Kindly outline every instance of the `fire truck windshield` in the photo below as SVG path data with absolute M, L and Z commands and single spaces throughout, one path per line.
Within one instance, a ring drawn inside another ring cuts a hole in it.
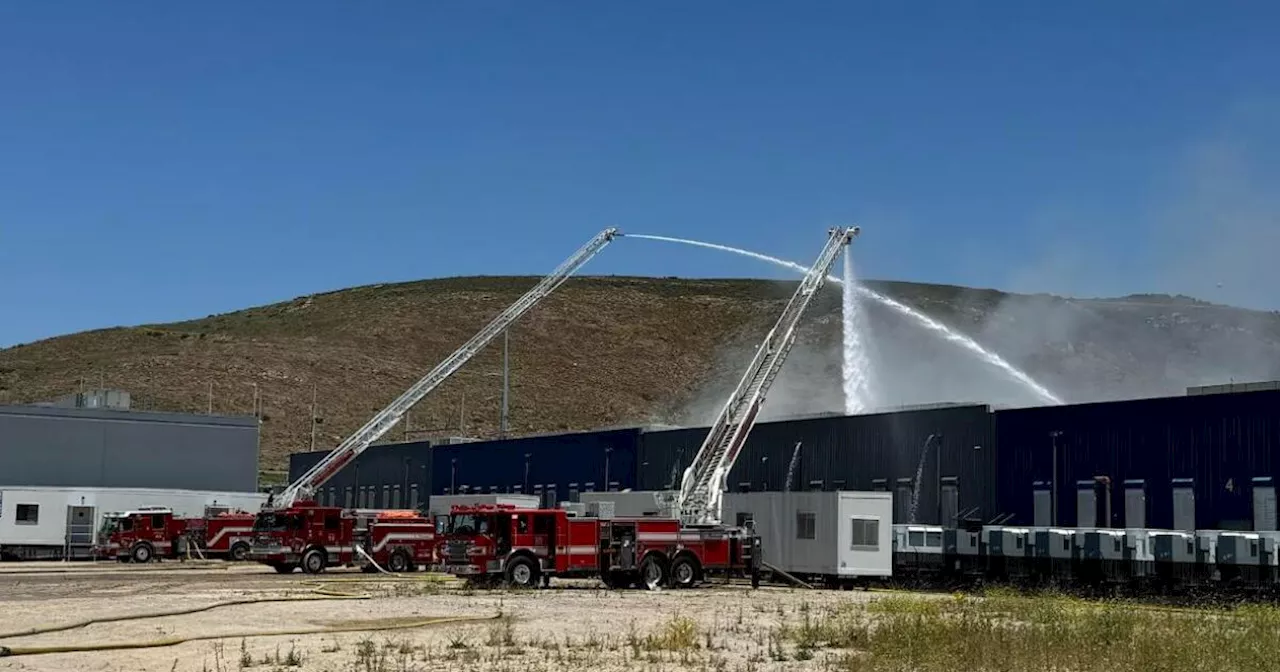
M 492 527 L 491 516 L 468 514 L 453 514 L 448 517 L 448 521 L 443 533 L 464 535 L 469 534 L 487 534 Z
M 253 528 L 255 532 L 284 532 L 290 530 L 300 529 L 302 526 L 300 517 L 295 514 L 271 513 L 259 513 L 255 519 Z
M 110 516 L 105 516 L 102 521 L 101 528 L 99 532 L 100 539 L 106 539 L 120 529 L 121 518 Z

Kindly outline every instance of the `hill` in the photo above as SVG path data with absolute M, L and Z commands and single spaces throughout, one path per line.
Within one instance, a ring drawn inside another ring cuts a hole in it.
M 279 468 L 289 453 L 310 448 L 313 389 L 320 409 L 316 448 L 332 447 L 468 338 L 537 280 L 517 277 L 471 277 L 358 287 L 185 322 L 95 330 L 0 350 L 0 403 L 22 403 L 55 398 L 78 389 L 83 381 L 131 390 L 135 408 L 207 412 L 211 393 L 214 413 L 252 414 L 255 385 L 262 399 L 264 467 Z M 573 278 L 511 330 L 511 433 L 520 434 L 636 424 L 704 422 L 715 412 L 795 284 L 757 280 L 698 280 L 621 277 Z M 1280 315 L 1214 305 L 1178 297 L 1144 295 L 1107 299 L 1077 299 L 897 282 L 869 282 L 873 289 L 908 304 L 986 344 L 1070 402 L 1182 393 L 1187 385 L 1280 378 Z M 949 400 L 1024 405 L 1038 403 L 1022 386 L 880 304 L 865 305 L 875 403 L 880 407 Z M 824 289 L 765 410 L 768 416 L 841 410 L 839 289 Z M 393 440 L 444 435 L 496 436 L 501 392 L 501 345 L 498 341 L 421 403 L 392 436 Z

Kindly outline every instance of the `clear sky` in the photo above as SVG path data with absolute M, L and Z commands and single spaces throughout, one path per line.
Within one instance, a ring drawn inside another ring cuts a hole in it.
M 543 273 L 602 227 L 706 239 L 805 261 L 817 254 L 829 225 L 854 221 L 865 228 L 855 250 L 861 276 L 1083 295 L 1174 292 L 1275 310 L 1280 302 L 1280 2 L 752 2 L 723 0 L 624 2 L 73 2 L 0 4 L 0 346 L 91 328 L 197 317 L 346 286 L 454 275 Z M 593 274 L 790 277 L 755 261 L 625 238 L 586 267 Z

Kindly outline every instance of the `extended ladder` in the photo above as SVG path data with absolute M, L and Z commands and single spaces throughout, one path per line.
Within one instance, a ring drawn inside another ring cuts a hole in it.
M 311 497 L 315 490 L 396 425 L 410 409 L 461 367 L 531 308 L 548 296 L 617 236 L 622 235 L 614 228 L 608 228 L 595 236 L 467 342 L 438 365 L 320 461 L 287 487 L 273 503 L 279 507 L 289 506 L 297 499 Z
M 856 227 L 830 229 L 827 244 L 796 290 L 774 327 L 770 330 L 740 382 L 714 423 L 702 446 L 683 475 L 678 504 L 681 519 L 687 524 L 702 524 L 711 525 L 720 523 L 722 495 L 728 475 L 751 429 L 768 390 L 793 346 L 797 333 L 797 326 L 813 297 L 826 281 L 828 271 L 839 255 L 860 230 Z

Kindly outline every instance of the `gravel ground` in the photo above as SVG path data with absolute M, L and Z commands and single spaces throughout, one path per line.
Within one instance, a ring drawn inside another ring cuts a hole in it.
M 227 672 L 240 669 L 373 672 L 491 670 L 726 670 L 821 669 L 823 660 L 799 661 L 778 651 L 772 634 L 781 623 L 797 623 L 805 614 L 847 601 L 871 599 L 875 593 L 722 586 L 678 591 L 606 591 L 588 583 L 557 582 L 548 591 L 473 590 L 423 575 L 407 581 L 350 572 L 331 572 L 321 577 L 328 589 L 368 595 L 368 599 L 268 603 L 232 606 L 198 613 L 101 624 L 60 632 L 0 639 L 0 646 L 19 648 L 147 641 L 172 637 L 222 637 L 156 648 L 39 654 L 0 658 L 0 670 L 183 670 Z M 25 564 L 0 567 L 0 629 L 8 632 L 93 618 L 198 607 L 232 599 L 315 596 L 315 578 L 301 575 L 281 576 L 259 566 L 194 565 L 149 566 Z M 490 617 L 485 622 L 388 629 L 434 617 Z M 245 636 L 254 633 L 342 626 L 368 630 L 342 633 Z

